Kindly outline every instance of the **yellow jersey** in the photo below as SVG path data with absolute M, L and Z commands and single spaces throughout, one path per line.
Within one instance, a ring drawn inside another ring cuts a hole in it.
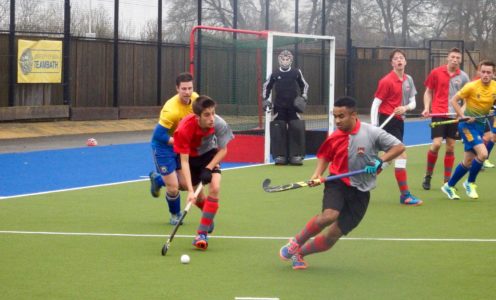
M 489 114 L 496 99 L 496 81 L 492 80 L 489 85 L 484 85 L 480 79 L 468 83 L 458 92 L 458 96 L 465 100 L 466 104 L 465 115 L 474 117 Z
M 159 120 L 159 124 L 168 129 L 169 136 L 172 136 L 180 121 L 187 115 L 193 113 L 192 104 L 199 96 L 196 92 L 193 92 L 191 96 L 191 103 L 187 104 L 182 103 L 180 99 L 178 94 L 167 100 L 162 109 L 160 115 Z

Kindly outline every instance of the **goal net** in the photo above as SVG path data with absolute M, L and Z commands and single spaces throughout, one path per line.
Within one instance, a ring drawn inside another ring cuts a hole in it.
M 235 132 L 237 143 L 242 143 L 235 149 L 230 149 L 229 153 L 237 152 L 245 161 L 270 163 L 270 133 L 269 126 L 272 116 L 270 112 L 264 112 L 262 105 L 262 87 L 272 72 L 279 67 L 277 57 L 282 50 L 290 50 L 294 57 L 293 66 L 301 69 L 305 80 L 309 85 L 307 106 L 302 116 L 306 123 L 307 134 L 316 131 L 328 133 L 333 130 L 332 114 L 329 113 L 334 101 L 335 45 L 334 37 L 329 36 L 309 35 L 268 31 L 255 31 L 209 26 L 197 26 L 191 31 L 190 42 L 190 70 L 195 76 L 196 91 L 211 96 L 218 104 L 217 112 L 228 122 Z M 273 89 L 270 97 L 275 97 Z M 315 151 L 306 151 L 310 154 Z M 307 149 L 309 143 L 307 138 Z

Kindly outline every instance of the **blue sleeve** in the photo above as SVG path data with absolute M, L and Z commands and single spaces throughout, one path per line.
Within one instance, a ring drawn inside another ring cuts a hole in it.
M 164 145 L 168 145 L 169 139 L 170 141 L 170 136 L 168 133 L 168 131 L 169 129 L 159 124 L 157 124 L 154 130 L 152 137 L 152 143 L 160 144 Z

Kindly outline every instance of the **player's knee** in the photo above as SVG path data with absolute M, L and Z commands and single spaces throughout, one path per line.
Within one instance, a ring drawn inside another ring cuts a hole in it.
M 337 220 L 337 219 L 339 215 L 339 211 L 338 211 L 331 209 L 326 209 L 318 216 L 317 221 L 317 223 L 321 226 L 319 227 L 324 227 L 328 226 Z
M 178 185 L 166 185 L 166 190 L 167 194 L 172 195 L 177 195 L 179 193 L 179 189 Z

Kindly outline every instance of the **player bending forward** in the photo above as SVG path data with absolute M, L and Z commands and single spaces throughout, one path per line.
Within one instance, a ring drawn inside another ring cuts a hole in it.
M 334 175 L 365 168 L 366 173 L 325 183 L 322 212 L 312 218 L 299 233 L 289 240 L 289 243 L 281 248 L 279 254 L 283 260 L 291 260 L 293 269 L 305 269 L 307 265 L 303 257 L 311 254 L 328 250 L 344 235 L 348 234 L 360 223 L 366 212 L 370 196 L 370 190 L 376 186 L 376 174 L 383 161 L 388 162 L 399 156 L 406 148 L 396 137 L 377 127 L 361 122 L 358 118 L 355 99 L 348 97 L 342 97 L 335 102 L 333 112 L 337 130 L 332 133 L 319 148 L 317 155 L 317 166 L 310 180 L 319 179 L 329 164 L 329 174 Z M 385 151 L 379 159 L 377 156 L 379 151 Z M 320 184 L 311 182 L 311 187 Z
M 180 123 L 174 134 L 174 151 L 180 155 L 180 161 L 182 170 L 188 193 L 188 201 L 194 201 L 199 208 L 203 210 L 196 236 L 193 242 L 194 246 L 199 249 L 206 250 L 208 246 L 208 239 L 207 234 L 213 231 L 213 221 L 219 206 L 219 197 L 221 177 L 220 163 L 227 153 L 227 145 L 234 137 L 231 129 L 227 123 L 220 117 L 215 114 L 216 102 L 209 97 L 202 94 L 193 104 L 193 114 L 187 116 Z M 202 191 L 196 200 L 194 193 L 194 188 L 201 182 L 204 184 L 209 184 L 208 195 L 206 198 Z

